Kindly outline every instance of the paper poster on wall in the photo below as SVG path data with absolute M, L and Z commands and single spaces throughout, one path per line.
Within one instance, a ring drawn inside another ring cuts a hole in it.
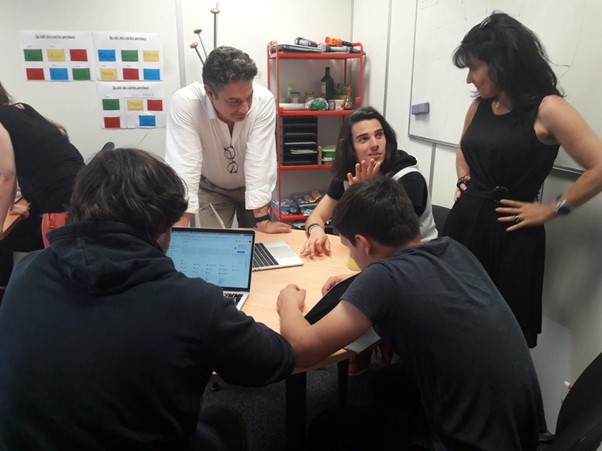
M 163 59 L 160 35 L 155 33 L 101 32 L 93 32 L 94 52 L 97 70 L 97 79 L 104 81 L 158 81 L 163 80 Z
M 164 82 L 97 82 L 97 91 L 100 99 L 101 121 L 101 128 L 109 129 L 128 128 L 165 128 L 165 113 Z
M 49 81 L 86 81 L 94 78 L 92 37 L 90 32 L 64 31 L 46 31 L 24 30 L 19 32 L 19 38 L 24 67 L 24 75 L 26 80 Z

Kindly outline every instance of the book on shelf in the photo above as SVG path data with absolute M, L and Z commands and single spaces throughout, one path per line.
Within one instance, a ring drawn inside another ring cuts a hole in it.
M 281 215 L 294 215 L 299 214 L 299 209 L 296 201 L 290 198 L 282 198 L 279 203 L 277 199 L 272 199 L 272 205 L 275 209 L 279 211 Z
M 323 196 L 319 190 L 312 190 L 307 192 L 293 193 L 291 195 L 292 199 L 296 202 L 300 210 L 305 209 L 311 209 L 315 208 Z
M 306 216 L 310 216 L 315 208 L 315 205 L 311 205 L 313 206 L 306 207 L 302 207 L 299 209 L 300 213 Z

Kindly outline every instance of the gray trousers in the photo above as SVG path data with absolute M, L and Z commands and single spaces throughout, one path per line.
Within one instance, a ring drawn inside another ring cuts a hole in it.
M 234 216 L 236 215 L 238 227 L 245 228 L 254 228 L 255 222 L 252 210 L 246 210 L 245 205 L 245 186 L 233 189 L 224 189 L 212 183 L 204 177 L 201 177 L 199 189 L 199 217 L 201 227 L 206 227 L 221 228 L 220 218 L 226 228 L 231 228 L 234 221 Z M 220 217 L 216 217 L 215 211 Z

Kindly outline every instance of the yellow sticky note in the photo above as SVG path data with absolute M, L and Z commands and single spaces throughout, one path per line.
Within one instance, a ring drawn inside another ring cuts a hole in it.
M 128 99 L 127 102 L 127 109 L 130 110 L 143 110 L 144 105 L 143 100 L 144 99 Z
M 64 49 L 47 49 L 47 54 L 49 62 L 50 61 L 65 61 L 65 53 Z
M 159 50 L 144 50 L 143 53 L 143 59 L 144 61 L 153 62 L 158 62 L 159 60 Z
M 101 68 L 100 71 L 100 76 L 101 80 L 117 80 L 117 69 L 115 68 Z

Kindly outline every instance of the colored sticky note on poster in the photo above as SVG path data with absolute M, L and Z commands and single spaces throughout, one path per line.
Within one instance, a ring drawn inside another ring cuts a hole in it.
M 139 60 L 138 57 L 138 51 L 136 50 L 121 50 L 121 57 L 122 61 L 127 62 L 136 62 Z
M 158 69 L 154 69 L 147 68 L 143 69 L 143 74 L 144 80 L 160 80 L 160 70 Z
M 26 74 L 27 80 L 45 80 L 44 70 L 41 68 L 26 68 Z
M 72 71 L 73 80 L 91 80 L 91 76 L 90 69 L 88 68 L 73 68 Z
M 88 61 L 87 50 L 85 49 L 70 49 L 69 52 L 71 61 Z
M 31 62 L 36 61 L 43 61 L 43 54 L 41 49 L 25 49 L 23 51 L 24 53 L 24 57 L 25 61 Z
M 130 110 L 143 110 L 144 105 L 143 104 L 143 100 L 141 99 L 128 99 L 127 102 L 127 109 Z
M 101 68 L 100 71 L 100 76 L 101 80 L 107 81 L 112 80 L 117 80 L 117 69 L 115 68 Z
M 104 62 L 115 62 L 116 60 L 116 53 L 114 49 L 99 49 L 98 52 L 98 57 L 99 61 Z
M 124 68 L 123 71 L 123 79 L 126 80 L 139 80 L 139 70 L 136 68 Z
M 139 118 L 139 125 L 143 127 L 152 127 L 156 126 L 156 117 L 153 115 L 140 115 Z
M 163 111 L 163 101 L 161 100 L 147 100 L 147 110 L 152 111 Z
M 105 128 L 121 128 L 120 117 L 104 117 L 104 124 Z
M 149 62 L 159 62 L 159 51 L 157 50 L 144 50 L 143 53 L 143 60 Z
M 69 80 L 68 73 L 68 69 L 66 68 L 51 68 L 49 69 L 50 79 L 53 80 L 58 81 L 62 81 Z
M 102 109 L 106 111 L 113 110 L 119 110 L 120 108 L 119 99 L 102 99 Z
M 47 49 L 47 53 L 48 61 L 59 62 L 65 61 L 65 53 L 64 49 Z

